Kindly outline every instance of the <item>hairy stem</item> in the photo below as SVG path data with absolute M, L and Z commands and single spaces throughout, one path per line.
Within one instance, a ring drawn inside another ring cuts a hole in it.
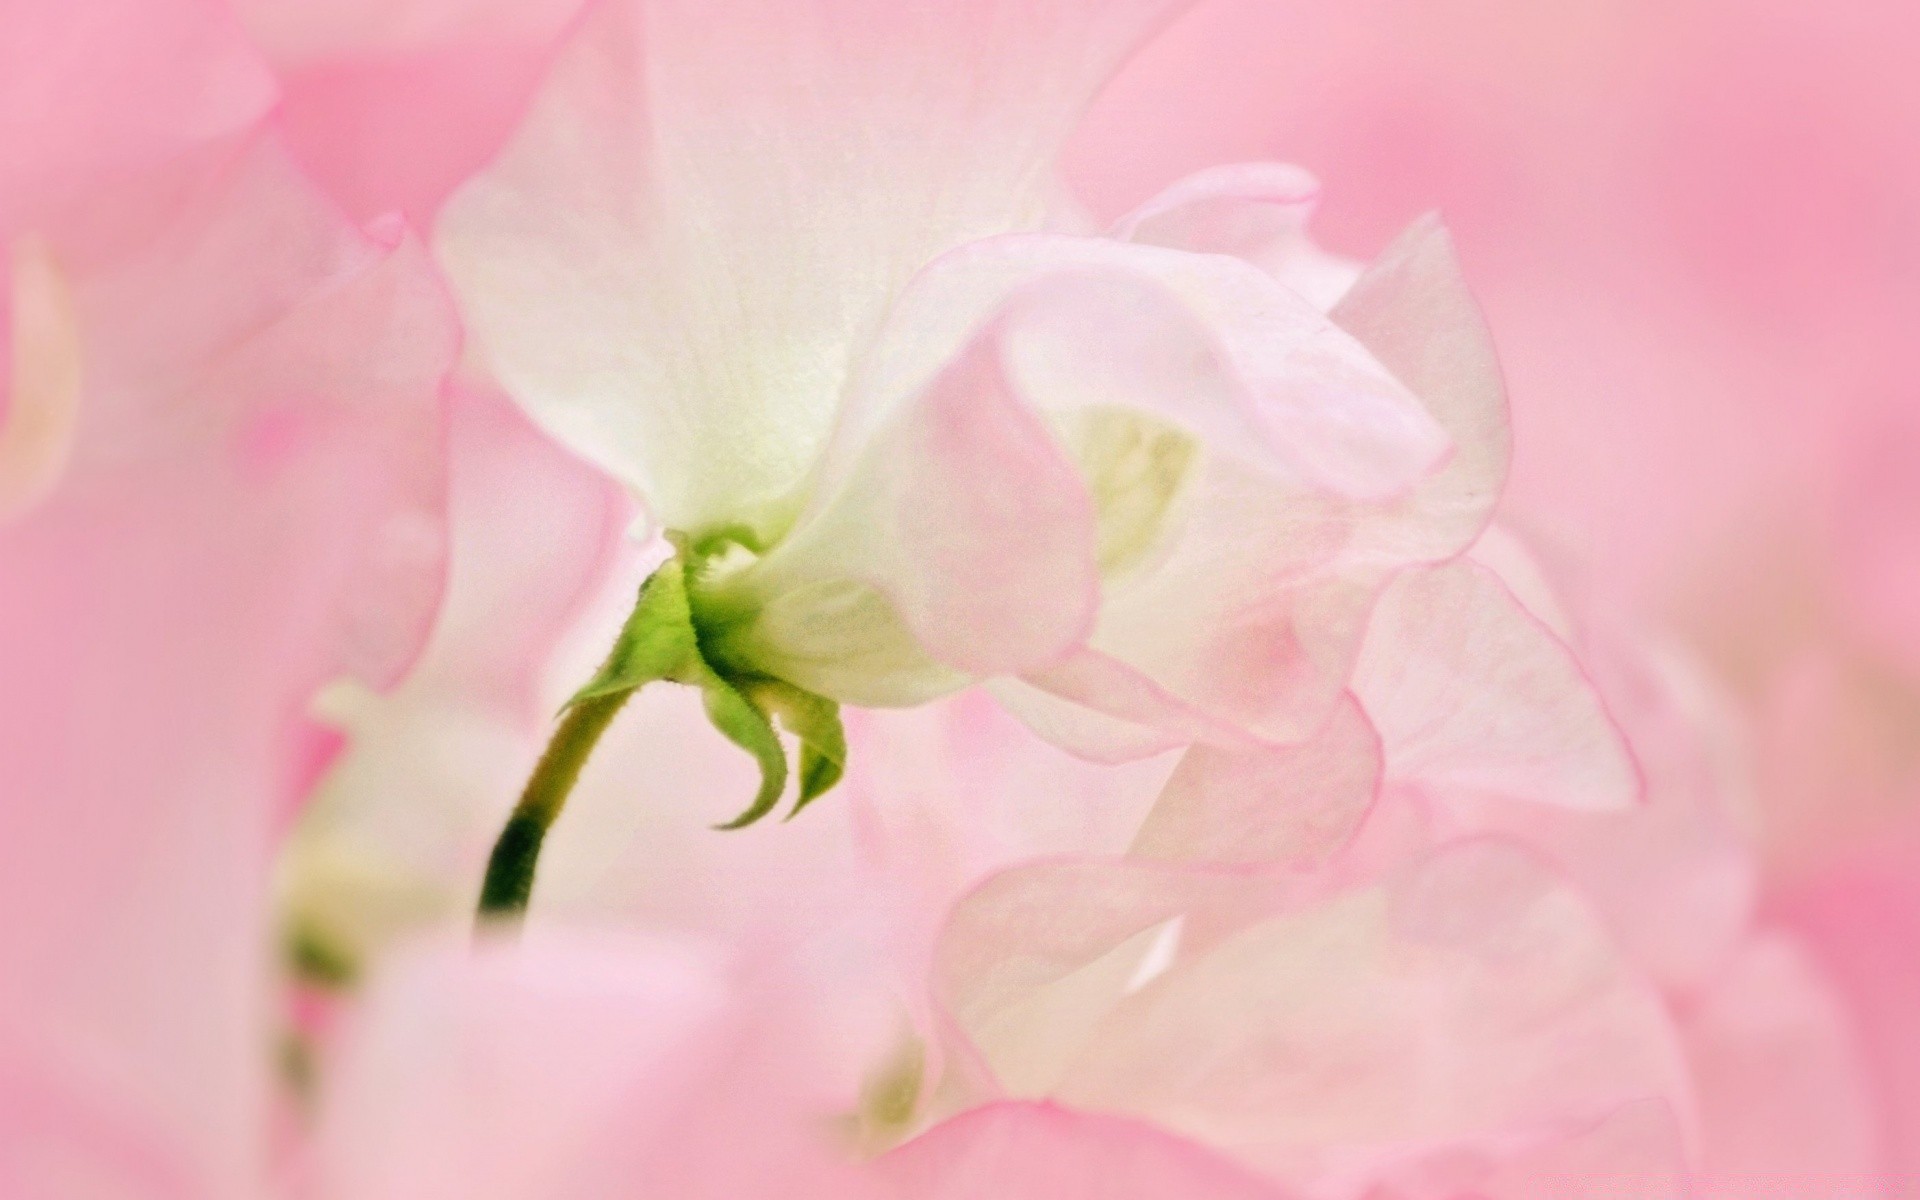
M 517 919 L 528 906 L 543 839 L 561 812 L 593 748 L 633 691 L 626 690 L 582 700 L 566 712 L 529 780 L 516 807 L 495 844 L 489 860 L 477 913 L 482 921 L 497 918 Z

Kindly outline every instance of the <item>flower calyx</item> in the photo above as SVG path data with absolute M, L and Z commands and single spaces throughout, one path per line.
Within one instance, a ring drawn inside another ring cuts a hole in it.
M 756 823 L 776 808 L 790 773 L 787 751 L 775 729 L 775 722 L 798 742 L 798 793 L 789 819 L 838 783 L 845 769 L 846 741 L 837 703 L 715 651 L 728 631 L 753 617 L 710 599 L 702 586 L 711 571 L 732 557 L 757 553 L 751 533 L 729 529 L 696 538 L 670 533 L 676 552 L 643 583 L 636 603 L 601 670 L 567 704 L 569 710 L 590 702 L 623 699 L 648 683 L 666 681 L 700 689 L 708 718 L 720 733 L 757 759 L 762 784 L 746 811 L 718 828 L 733 830 Z

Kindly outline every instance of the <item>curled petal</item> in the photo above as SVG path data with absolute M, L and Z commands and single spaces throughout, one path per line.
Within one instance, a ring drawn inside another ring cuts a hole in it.
M 1417 396 L 1454 445 L 1451 459 L 1404 494 L 1375 503 L 1345 503 L 1223 458 L 1201 464 L 1186 487 L 1180 524 L 1152 570 L 1109 589 L 1091 646 L 1135 667 L 1184 702 L 1263 741 L 1304 740 L 1323 725 L 1345 689 L 1371 604 L 1387 573 L 1408 565 L 1443 560 L 1464 550 L 1483 529 L 1506 474 L 1507 434 L 1504 392 L 1484 322 L 1468 293 L 1444 230 L 1423 221 L 1380 257 L 1332 313 L 1333 319 Z
M 1113 864 L 1040 865 L 1000 876 L 958 907 L 941 946 L 937 992 L 986 1073 L 974 1086 L 1149 1119 L 1318 1193 L 1357 1195 L 1443 1144 L 1504 1160 L 1546 1127 L 1576 1128 L 1643 1100 L 1691 1112 L 1679 1047 L 1660 998 L 1625 964 L 1590 911 L 1537 861 L 1506 846 L 1483 842 L 1458 844 L 1373 886 L 1341 891 L 1326 879 L 1267 880 Z
M 1376 605 L 1353 675 L 1353 690 L 1383 739 L 1389 776 L 1468 796 L 1503 796 L 1589 810 L 1619 809 L 1632 805 L 1642 790 L 1637 767 L 1599 695 L 1568 647 L 1526 612 L 1490 570 L 1464 561 L 1401 573 Z
M 745 659 L 813 691 L 856 703 L 894 703 L 922 677 L 950 690 L 949 678 L 1013 673 L 1062 656 L 1085 637 L 1097 598 L 1094 513 L 1073 466 L 1009 381 L 996 337 L 978 342 L 911 403 L 900 406 L 873 435 L 823 511 L 736 582 L 766 596 Z M 916 647 L 949 670 L 919 670 L 899 684 L 878 669 L 874 651 L 843 655 L 847 639 L 867 632 L 844 620 L 850 604 L 876 612 L 867 636 L 909 662 Z M 912 639 L 888 638 L 896 627 Z
M 1323 309 L 1331 309 L 1361 275 L 1361 265 L 1320 250 L 1306 234 L 1305 226 L 1321 194 L 1318 180 L 1301 168 L 1279 163 L 1248 163 L 1210 168 L 1181 179 L 1116 223 L 1113 236 L 1126 240 L 1204 253 L 1228 254 L 1252 262 Z
M 1309 304 L 1243 263 L 1094 239 L 1025 234 L 992 240 L 950 254 L 924 272 L 897 305 L 866 363 L 816 480 L 813 504 L 789 537 L 730 586 L 752 592 L 766 616 L 754 653 L 778 664 L 829 656 L 808 646 L 832 626 L 817 615 L 828 603 L 850 608 L 845 582 L 870 584 L 931 656 L 967 675 L 1027 672 L 1028 682 L 1059 692 L 1039 677 L 1092 632 L 1099 651 L 1120 662 L 1152 654 L 1152 644 L 1126 648 L 1089 623 L 1094 569 L 1121 588 L 1178 589 L 1192 580 L 1160 570 L 1167 542 L 1178 542 L 1189 492 L 1214 476 L 1245 477 L 1283 491 L 1308 476 L 1317 486 L 1368 494 L 1406 489 L 1445 450 L 1443 437 L 1412 396 Z M 790 676 L 815 690 L 853 700 L 848 682 Z M 1310 539 L 1262 547 L 1272 556 L 1320 552 Z M 1258 519 L 1313 524 L 1313 516 L 1262 511 Z M 1136 604 L 1130 610 L 1141 621 L 1165 611 Z M 1139 713 L 1108 708 L 1111 716 L 1138 723 Z M 805 594 L 814 608 L 786 612 Z
M 1054 235 L 1014 235 L 965 246 L 930 265 L 902 295 L 870 353 L 836 437 L 836 451 L 858 442 L 884 411 L 912 393 L 999 311 L 1015 307 L 1021 318 L 1009 324 L 1009 367 L 1037 407 L 1058 413 L 1117 406 L 1147 412 L 1194 432 L 1212 452 L 1246 459 L 1262 470 L 1364 498 L 1402 493 L 1446 453 L 1446 437 L 1414 396 L 1360 344 L 1300 297 L 1242 262 L 1150 246 Z

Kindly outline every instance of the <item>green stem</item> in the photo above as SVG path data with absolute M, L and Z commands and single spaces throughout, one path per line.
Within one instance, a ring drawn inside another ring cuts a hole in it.
M 546 834 L 560 814 L 592 750 L 633 690 L 627 690 L 585 699 L 568 709 L 532 774 L 515 809 L 492 849 L 477 912 L 482 921 L 492 918 L 516 919 L 523 914 L 529 902 L 540 851 Z

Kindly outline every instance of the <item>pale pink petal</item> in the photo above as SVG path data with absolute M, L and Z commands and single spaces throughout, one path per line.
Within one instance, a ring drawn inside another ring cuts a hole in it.
M 1404 490 L 1444 447 L 1416 401 L 1311 306 L 1251 268 L 1231 260 L 1081 238 L 1029 235 L 990 240 L 949 254 L 920 275 L 894 310 L 861 372 L 820 474 L 811 508 L 768 556 L 717 587 L 750 594 L 762 614 L 745 657 L 813 689 L 853 701 L 901 703 L 912 691 L 888 684 L 861 694 L 848 689 L 884 675 L 908 650 L 870 651 L 844 633 L 849 611 L 879 627 L 889 609 L 932 656 L 973 677 L 1045 669 L 1087 636 L 1096 553 L 1104 575 L 1149 572 L 1190 471 L 1254 471 L 1256 475 L 1362 492 Z M 1164 476 L 1125 457 L 1133 451 L 1078 446 L 1080 419 L 1156 422 L 1170 439 L 1196 438 L 1203 464 Z M 1071 462 L 1041 415 L 1059 425 L 1081 461 Z M 886 597 L 887 605 L 849 595 L 849 584 L 864 584 Z
M 1688 1094 L 1677 1041 L 1659 998 L 1622 960 L 1587 907 L 1534 861 L 1511 849 L 1483 842 L 1454 847 L 1379 886 L 1336 892 L 1313 880 L 1284 881 L 1088 864 L 1028 870 L 999 877 L 958 909 L 940 960 L 939 993 L 988 1074 L 972 1085 L 1150 1119 L 1304 1187 L 1349 1196 L 1450 1144 L 1492 1156 L 1554 1124 L 1592 1123 L 1632 1101 L 1663 1100 L 1687 1112 Z
M 416 246 L 347 227 L 264 150 L 116 239 L 88 240 L 65 228 L 48 243 L 73 292 L 87 371 L 71 464 L 37 506 L 0 528 L 0 659 L 0 760 L 7 764 L 0 813 L 0 900 L 21 918 L 0 924 L 0 1035 L 12 1082 L 74 1145 L 39 1143 L 39 1151 L 110 1166 L 112 1155 L 160 1156 L 179 1195 L 251 1195 L 264 1149 L 268 861 L 282 806 L 298 787 L 305 707 L 317 685 L 353 668 L 381 677 L 404 662 L 437 594 L 440 383 L 454 356 L 452 317 Z M 228 258 L 225 271 L 203 274 L 195 251 L 254 228 L 279 228 L 296 251 Z M 179 333 L 176 354 L 151 354 L 154 325 Z
M 314 1162 L 320 1194 L 376 1200 L 422 1197 L 605 1197 L 643 1187 L 646 1194 L 718 1198 L 775 1193 L 799 1197 L 860 1195 L 840 1177 L 827 1141 L 796 1012 L 774 1014 L 753 998 L 751 976 L 710 949 L 661 941 L 576 934 L 531 938 L 523 945 L 438 945 L 416 953 L 377 982 L 345 1034 L 328 1077 Z
M 1040 855 L 1085 852 L 1121 854 L 1172 765 L 1163 759 L 1110 768 L 1081 762 L 1030 735 L 985 696 L 973 691 L 910 710 L 848 710 L 849 772 L 837 789 L 793 821 L 719 834 L 711 826 L 734 815 L 755 784 L 754 765 L 707 724 L 697 696 L 679 688 L 644 691 L 609 731 L 546 846 L 530 919 L 615 920 L 736 939 L 766 935 L 803 949 L 796 967 L 836 997 L 825 1034 L 845 1050 L 845 1068 L 857 1074 L 909 1021 L 924 1031 L 924 981 L 936 929 L 956 900 L 994 870 Z M 479 837 L 467 844 L 464 881 L 472 889 L 487 848 Z M 509 789 L 494 801 L 499 816 L 512 798 Z
M 1049 1105 L 1002 1103 L 977 1109 L 942 1123 L 876 1162 L 877 1171 L 901 1200 L 1173 1200 L 1281 1200 L 1288 1194 L 1212 1153 L 1140 1122 L 1076 1112 Z
M 1380 741 L 1356 704 L 1348 700 L 1314 739 L 1298 745 L 1238 751 L 1199 743 L 1187 751 L 1129 851 L 1136 857 L 1156 860 L 1312 868 L 1332 857 L 1355 833 L 1376 796 L 1382 765 Z
M 1110 406 L 1138 410 L 1192 431 L 1215 454 L 1245 460 L 1269 473 L 1363 499 L 1400 495 L 1445 455 L 1447 440 L 1423 405 L 1356 340 L 1302 298 L 1246 264 L 1225 258 L 1103 239 L 1054 235 L 1017 235 L 980 241 L 939 258 L 916 277 L 887 316 L 835 432 L 834 453 L 844 453 L 1002 310 L 1025 310 L 1007 329 L 1009 368 L 1038 408 L 1063 413 Z
M 1747 814 L 1753 805 L 1743 732 L 1723 702 L 1685 658 L 1659 647 L 1627 651 L 1595 637 L 1586 657 L 1646 776 L 1645 802 L 1618 812 L 1571 811 L 1521 798 L 1468 801 L 1456 792 L 1442 797 L 1449 821 L 1473 830 L 1504 833 L 1550 854 L 1600 910 L 1627 952 L 1664 987 L 1690 993 L 1723 968 L 1753 919 L 1760 874 Z
M 1763 934 L 1751 940 L 1716 983 L 1686 1013 L 1683 1030 L 1700 1099 L 1704 1163 L 1698 1189 L 1703 1200 L 1865 1200 L 1886 1195 L 1880 1164 L 1880 1129 L 1862 1051 L 1841 1000 L 1792 938 Z
M 1175 183 L 1115 223 L 1114 236 L 1127 240 L 1203 253 L 1228 254 L 1254 263 L 1323 309 L 1331 309 L 1361 275 L 1361 265 L 1321 251 L 1306 235 L 1305 225 L 1320 197 L 1320 182 L 1302 168 L 1278 163 L 1250 163 L 1210 168 Z
M 1586 810 L 1609 810 L 1631 805 L 1641 793 L 1637 769 L 1614 722 L 1570 649 L 1522 608 L 1492 572 L 1472 562 L 1402 572 L 1377 603 L 1353 675 L 1353 690 L 1383 739 L 1389 777 L 1469 796 L 1502 796 Z
M 1181 498 L 1180 528 L 1151 571 L 1135 574 L 1108 587 L 1090 648 L 1127 666 L 1180 704 L 1249 740 L 1296 743 L 1323 726 L 1344 691 L 1378 583 L 1378 571 L 1366 564 L 1351 572 L 1341 557 L 1355 522 L 1348 506 L 1299 487 L 1289 486 L 1224 457 L 1206 461 Z
M 316 4 L 293 0 L 238 0 L 235 7 L 280 71 L 283 91 L 277 122 L 297 160 L 354 216 L 364 218 L 395 210 L 424 227 L 451 193 L 497 154 L 518 122 L 582 0 L 405 0 L 395 3 L 354 0 Z
M 1395 507 L 1361 526 L 1355 556 L 1399 562 L 1441 559 L 1465 549 L 1483 530 L 1506 481 L 1511 450 L 1506 395 L 1490 332 L 1466 282 L 1448 232 L 1432 217 L 1416 222 L 1381 254 L 1331 311 L 1332 320 L 1350 333 L 1420 398 L 1454 445 L 1453 459 Z
M 1403 497 L 1376 505 L 1343 505 L 1299 488 L 1282 486 L 1224 461 L 1198 473 L 1184 501 L 1182 534 L 1153 571 L 1108 595 L 1093 646 L 1126 660 L 1186 702 L 1268 741 L 1299 741 L 1322 725 L 1345 687 L 1369 606 L 1386 572 L 1410 564 L 1444 559 L 1466 548 L 1484 526 L 1505 475 L 1507 438 L 1504 394 L 1484 323 L 1466 289 L 1445 233 L 1421 223 L 1385 253 L 1331 316 L 1416 395 L 1453 442 L 1452 459 Z
M 940 935 L 932 976 L 933 995 L 965 1042 L 954 1051 L 958 1060 L 979 1059 L 978 1096 L 1054 1096 L 1077 1064 L 1132 1049 L 1103 1037 L 1102 1020 L 1128 996 L 1182 963 L 1203 956 L 1224 937 L 1281 908 L 1297 889 L 1264 877 L 1111 860 L 1071 859 L 1016 866 L 992 876 L 954 907 Z
M 1115 750 L 1139 749 L 1153 752 L 1186 742 L 1207 741 L 1228 747 L 1251 748 L 1257 743 L 1230 724 L 1212 718 L 1180 700 L 1124 661 L 1094 649 L 1081 649 L 1055 665 L 1027 674 L 1024 682 L 1061 709 L 1076 709 L 1083 715 L 1059 717 L 1069 737 L 1077 727 L 1118 739 Z M 1143 740 L 1129 748 L 1124 732 L 1133 729 L 1172 741 L 1162 744 Z M 1079 753 L 1082 749 L 1069 740 L 1060 743 Z
M 1087 99 L 1135 42 L 1178 6 L 1180 0 L 1017 0 L 993 6 L 901 6 L 888 0 L 721 0 L 605 0 L 579 30 L 504 156 L 450 205 L 439 241 L 487 357 L 510 392 L 550 428 L 645 493 L 667 526 L 694 530 L 746 520 L 768 533 L 825 442 L 852 357 L 898 288 L 926 261 L 961 242 L 1042 222 L 1052 155 Z
M 91 186 L 120 181 L 258 122 L 274 100 L 275 88 L 271 73 L 223 5 L 209 0 L 82 0 L 53 5 L 33 0 L 8 0 L 0 6 L 0 146 L 0 239 L 15 233 L 77 199 Z
M 1900 831 L 1880 844 L 1830 864 L 1823 872 L 1778 890 L 1769 907 L 1802 941 L 1840 993 L 1856 1026 L 1879 1114 L 1889 1179 L 1912 1179 L 1920 1168 L 1920 1024 L 1913 1016 L 1920 1008 L 1920 898 L 1911 831 Z
M 843 701 L 868 705 L 916 703 L 978 677 L 1016 673 L 1061 657 L 1086 637 L 1098 596 L 1095 513 L 1072 463 L 1010 377 L 998 336 L 990 332 L 873 432 L 818 514 L 765 558 L 715 590 L 745 587 L 758 597 L 756 622 L 745 635 L 744 659 L 801 686 Z
M 436 922 L 469 923 L 490 846 L 522 784 L 560 701 L 592 667 L 583 663 L 557 689 L 550 685 L 551 658 L 604 583 L 631 505 L 602 475 L 543 437 L 503 396 L 464 390 L 456 394 L 449 437 L 451 565 L 444 602 L 422 658 L 389 695 L 338 687 L 327 693 L 324 715 L 345 743 L 318 783 L 280 866 L 281 918 L 302 938 L 343 964 L 362 965 L 399 932 Z M 620 580 L 621 601 L 631 605 L 631 588 Z M 613 634 L 599 630 L 598 655 Z
M 1127 720 L 1079 703 L 1018 678 L 988 681 L 984 686 L 1006 710 L 1043 739 L 1093 763 L 1120 763 L 1132 761 L 1176 748 L 1186 739 L 1150 724 Z

